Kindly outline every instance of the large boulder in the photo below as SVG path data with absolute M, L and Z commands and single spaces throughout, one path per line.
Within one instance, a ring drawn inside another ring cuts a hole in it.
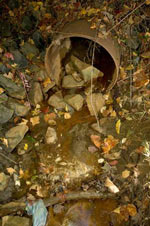
M 6 132 L 5 137 L 7 139 L 8 143 L 8 147 L 11 152 L 21 141 L 24 137 L 28 130 L 29 129 L 27 125 L 23 124 L 12 128 Z

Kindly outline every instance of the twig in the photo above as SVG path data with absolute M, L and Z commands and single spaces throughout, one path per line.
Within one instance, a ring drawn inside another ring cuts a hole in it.
M 0 154 L 0 155 L 11 162 L 15 163 L 13 164 L 18 164 L 18 163 L 8 157 L 1 153 Z
M 138 6 L 129 13 L 121 20 L 111 28 L 106 32 L 107 35 L 120 24 L 127 18 L 132 14 L 138 9 L 144 5 L 146 1 L 146 0 Z
M 114 198 L 114 194 L 108 194 L 98 193 L 91 191 L 92 192 L 88 191 L 89 192 L 74 192 L 67 194 L 66 194 L 61 197 L 62 196 L 47 198 L 43 200 L 46 207 L 47 207 L 60 203 L 67 201 L 75 200 L 86 199 L 90 199 L 88 200 L 95 199 L 101 199 Z M 19 201 L 15 201 L 17 202 L 12 202 L 2 205 L 0 205 L 0 217 L 8 215 L 16 212 L 20 210 L 24 210 L 26 206 L 25 202 Z M 63 196 L 63 200 L 62 198 Z

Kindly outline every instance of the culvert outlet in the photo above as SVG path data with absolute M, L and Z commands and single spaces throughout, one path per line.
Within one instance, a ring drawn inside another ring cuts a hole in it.
M 79 59 L 83 55 L 88 58 L 91 58 L 91 64 L 92 62 L 92 55 L 90 51 L 92 52 L 93 46 L 92 48 L 94 42 L 96 47 L 95 49 L 93 65 L 95 67 L 104 73 L 104 75 L 100 81 L 101 85 L 100 87 L 108 91 L 113 88 L 118 78 L 120 61 L 120 56 L 119 49 L 116 42 L 110 37 L 100 38 L 96 36 L 96 31 L 90 28 L 90 24 L 84 20 L 79 20 L 65 25 L 61 32 L 55 39 L 48 48 L 46 52 L 45 59 L 45 65 L 48 76 L 59 86 L 61 83 L 61 72 L 62 74 L 61 67 L 62 63 L 65 59 L 66 55 L 63 48 L 64 44 L 67 45 L 68 38 L 71 42 L 71 44 L 73 49 L 79 49 Z M 84 52 L 86 48 L 87 52 Z

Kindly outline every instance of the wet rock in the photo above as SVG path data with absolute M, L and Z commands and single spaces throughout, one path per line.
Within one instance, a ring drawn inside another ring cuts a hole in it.
M 55 129 L 51 127 L 48 127 L 45 138 L 46 143 L 49 144 L 55 144 L 57 140 L 57 135 Z
M 24 99 L 26 95 L 25 91 L 23 87 L 15 84 L 11 79 L 7 78 L 2 75 L 0 75 L 0 85 L 5 89 L 9 96 L 19 99 Z
M 5 93 L 1 93 L 3 94 L 0 94 L 0 104 L 3 103 L 7 102 L 8 98 L 8 97 Z
M 48 103 L 50 105 L 57 109 L 64 109 L 66 106 L 66 104 L 63 98 L 62 93 L 63 92 L 59 91 L 57 92 L 49 98 Z
M 38 70 L 40 71 L 36 72 L 33 78 L 36 82 L 37 81 L 42 82 L 43 81 L 48 77 L 45 70 Z
M 7 73 L 11 70 L 4 65 L 5 64 L 0 63 L 0 72 L 5 73 Z
M 27 125 L 23 124 L 24 125 L 19 125 L 15 127 L 12 128 L 6 132 L 5 136 L 8 141 L 8 146 L 10 151 L 11 151 L 20 143 L 24 136 L 27 132 L 29 128 L 28 127 Z
M 25 155 L 23 154 L 27 153 L 32 150 L 33 146 L 34 143 L 30 140 L 26 138 L 24 138 L 20 143 L 17 148 L 17 151 L 18 155 Z
M 27 67 L 28 63 L 28 62 L 25 56 L 18 51 L 20 50 L 15 50 L 10 52 L 13 54 L 14 58 L 14 62 L 12 63 L 15 63 L 21 68 Z
M 83 62 L 76 57 L 75 56 L 71 56 L 71 60 L 74 66 L 77 70 L 82 75 L 85 82 L 87 82 L 91 80 L 91 76 L 92 74 L 92 78 L 95 79 L 99 77 L 102 77 L 103 75 L 103 73 L 96 68 Z
M 66 75 L 68 76 L 64 76 L 62 83 L 62 87 L 67 89 L 76 88 L 83 87 L 84 85 L 84 81 L 77 82 L 73 77 L 72 75 Z
M 10 120 L 13 115 L 14 112 L 15 111 L 6 107 L 2 104 L 0 104 L 0 123 L 5 123 Z
M 29 56 L 32 54 L 33 57 L 39 54 L 39 50 L 34 46 L 36 45 L 33 45 L 27 42 L 26 41 L 22 47 L 21 46 L 21 51 L 22 51 L 24 55 Z
M 8 183 L 6 187 L 3 191 L 0 191 L 0 203 L 4 203 L 8 202 L 12 199 L 14 191 L 16 190 L 15 186 L 14 181 L 10 176 L 9 179 Z
M 40 84 L 38 82 L 34 82 L 31 89 L 30 88 L 29 96 L 31 103 L 36 106 L 37 104 L 43 101 L 43 95 Z
M 31 223 L 29 218 L 16 216 L 4 216 L 2 219 L 2 226 L 20 226 L 18 225 L 22 226 L 20 225 L 27 226 L 31 226 Z
M 36 31 L 34 32 L 32 38 L 33 36 L 33 40 L 37 48 L 42 49 L 43 49 L 43 48 L 45 45 L 45 43 L 41 33 L 38 31 Z
M 97 123 L 93 123 L 91 126 L 92 129 L 102 134 L 106 135 L 107 134 L 106 129 L 106 128 L 100 126 L 99 127 Z
M 0 192 L 6 189 L 7 185 L 8 187 L 9 179 L 10 177 L 3 173 L 3 172 L 1 173 L 0 174 Z
M 18 103 L 18 102 L 11 98 L 9 98 L 8 102 L 8 106 L 13 110 L 14 110 L 15 115 L 18 116 L 26 116 L 28 113 L 30 109 L 30 107 L 28 106 L 26 106 L 23 104 Z
M 86 100 L 87 104 L 89 110 L 91 115 L 95 115 L 95 111 L 97 115 L 98 114 L 103 106 L 105 105 L 105 100 L 102 94 L 100 93 L 93 93 L 92 96 L 92 104 L 91 101 L 91 95 L 87 96 Z M 93 109 L 94 107 L 94 111 Z
M 84 98 L 79 94 L 75 94 L 77 95 L 66 95 L 64 98 L 66 102 L 76 110 L 79 111 L 82 109 L 84 101 Z

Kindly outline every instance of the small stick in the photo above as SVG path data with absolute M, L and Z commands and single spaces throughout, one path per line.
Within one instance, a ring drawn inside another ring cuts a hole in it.
M 18 163 L 8 157 L 1 153 L 0 154 L 0 155 L 11 162 L 12 162 L 17 165 Z

